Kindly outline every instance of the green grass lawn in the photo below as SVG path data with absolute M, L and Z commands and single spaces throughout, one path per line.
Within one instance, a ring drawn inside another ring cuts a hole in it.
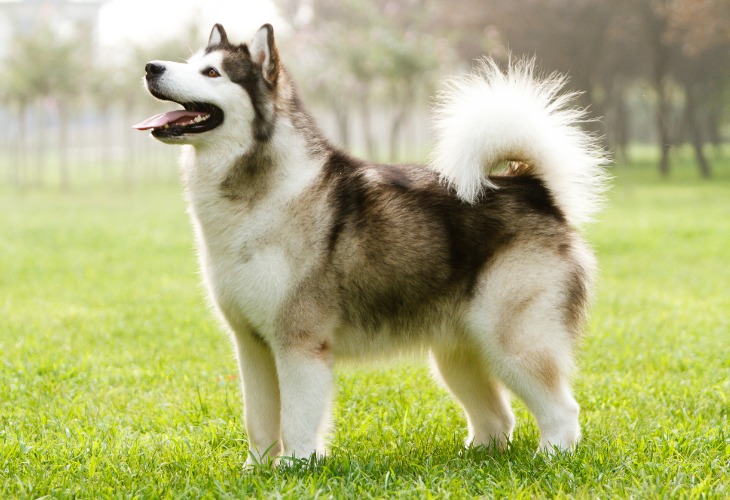
M 726 162 L 712 182 L 700 181 L 687 166 L 666 182 L 642 164 L 614 169 L 617 177 L 606 212 L 587 232 L 601 261 L 601 281 L 575 387 L 585 436 L 574 454 L 547 458 L 533 454 L 539 441 L 535 424 L 521 403 L 515 400 L 518 422 L 512 447 L 501 455 L 461 447 L 466 427 L 460 409 L 444 390 L 431 381 L 425 362 L 414 360 L 379 369 L 340 368 L 331 456 L 319 464 L 242 474 L 246 451 L 236 367 L 229 341 L 209 312 L 199 280 L 185 208 L 177 186 L 142 188 L 126 194 L 108 188 L 65 194 L 0 192 L 0 497 L 232 497 L 252 496 L 309 497 L 554 497 L 730 497 L 730 162 Z

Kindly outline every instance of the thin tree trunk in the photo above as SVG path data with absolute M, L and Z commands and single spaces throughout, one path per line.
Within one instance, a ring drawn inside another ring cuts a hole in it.
M 394 105 L 397 109 L 395 117 L 391 123 L 390 138 L 390 149 L 389 156 L 391 162 L 397 162 L 399 159 L 399 140 L 401 133 L 403 124 L 407 115 L 407 106 L 401 99 L 400 106 L 394 103 Z
M 112 129 L 113 123 L 113 115 L 112 108 L 107 102 L 101 105 L 100 113 L 104 118 L 102 133 L 102 148 L 101 159 L 102 165 L 98 166 L 102 169 L 101 175 L 103 180 L 106 185 L 110 185 L 112 177 L 113 139 L 113 133 Z
M 393 90 L 393 95 L 396 99 L 392 106 L 395 111 L 395 116 L 391 124 L 390 143 L 390 161 L 395 162 L 400 160 L 399 153 L 399 147 L 404 123 L 405 123 L 411 109 L 411 100 L 415 90 L 407 80 L 400 84 L 396 83 Z
M 719 152 L 722 144 L 722 139 L 720 129 L 724 110 L 722 94 L 723 85 L 727 81 L 713 82 L 709 95 L 705 97 L 705 102 L 712 102 L 711 106 L 707 107 L 706 118 L 705 120 L 706 124 L 707 138 L 712 145 L 715 153 Z
M 342 103 L 332 102 L 339 136 L 340 144 L 345 150 L 349 150 L 350 144 L 349 115 L 350 110 L 348 106 L 342 105 Z
M 47 118 L 43 108 L 43 104 L 39 105 L 37 101 L 35 105 L 36 125 L 36 134 L 35 177 L 33 183 L 34 187 L 42 187 L 44 184 L 43 176 L 45 168 L 46 136 Z
M 694 149 L 698 167 L 700 171 L 700 175 L 704 178 L 709 178 L 711 175 L 711 168 L 704 154 L 703 149 L 704 142 L 701 128 L 698 117 L 695 89 L 694 85 L 689 82 L 685 82 L 685 89 L 686 98 L 685 107 L 685 123 Z
M 26 102 L 22 102 L 19 107 L 18 116 L 19 137 L 15 147 L 17 154 L 15 159 L 14 176 L 14 181 L 17 188 L 22 190 L 25 186 L 27 181 L 28 155 L 28 141 L 27 134 L 28 130 L 27 119 L 28 106 Z
M 617 152 L 624 163 L 629 163 L 628 152 L 630 116 L 626 102 L 625 86 L 623 81 L 619 84 L 619 88 L 614 100 L 615 102 L 615 112 L 616 116 L 615 125 L 616 142 Z
M 130 188 L 134 185 L 135 179 L 136 158 L 135 141 L 131 132 L 126 134 L 127 139 L 126 154 L 126 159 L 124 167 L 124 179 L 126 187 Z M 133 105 L 129 100 L 124 107 L 124 120 L 126 124 L 130 124 L 134 123 L 133 119 Z
M 615 153 L 615 157 L 618 163 L 628 163 L 627 144 L 628 146 L 628 123 L 629 119 L 625 99 L 625 86 L 623 78 L 619 77 L 615 77 L 606 82 L 606 86 L 609 90 L 609 94 L 604 103 L 603 108 L 603 113 L 606 130 L 605 136 L 606 146 Z
M 671 143 L 669 127 L 669 103 L 667 97 L 665 79 L 664 74 L 659 74 L 655 80 L 655 85 L 657 93 L 657 107 L 655 116 L 659 143 L 660 153 L 659 170 L 662 176 L 666 177 L 669 175 L 670 167 L 669 155 L 671 148 Z
M 651 60 L 653 80 L 653 84 L 657 94 L 657 105 L 655 113 L 655 119 L 660 153 L 659 170 L 660 174 L 665 177 L 669 175 L 670 165 L 669 153 L 671 148 L 670 140 L 669 113 L 670 108 L 667 93 L 667 77 L 671 54 L 669 48 L 663 43 L 663 37 L 666 30 L 666 19 L 656 11 L 656 5 L 650 2 L 643 2 L 636 6 L 640 9 L 651 46 Z
M 370 159 L 375 159 L 376 151 L 374 138 L 372 133 L 371 120 L 370 93 L 369 83 L 365 82 L 361 92 L 361 122 L 363 135 L 365 142 L 367 154 Z
M 59 141 L 58 148 L 59 173 L 60 187 L 61 191 L 66 192 L 70 191 L 70 180 L 69 161 L 68 154 L 69 150 L 68 137 L 69 114 L 67 104 L 60 100 L 57 102 L 58 116 L 58 137 Z

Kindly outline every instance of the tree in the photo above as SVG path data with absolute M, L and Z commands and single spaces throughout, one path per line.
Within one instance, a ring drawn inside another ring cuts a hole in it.
M 438 39 L 426 26 L 431 20 L 438 4 L 435 0 L 409 0 L 405 2 L 378 0 L 368 3 L 355 0 L 311 0 L 306 7 L 311 10 L 307 16 L 302 15 L 302 3 L 291 0 L 278 1 L 284 15 L 295 28 L 294 40 L 289 40 L 288 46 L 299 49 L 299 55 L 293 59 L 305 62 L 299 65 L 303 70 L 313 62 L 318 62 L 316 69 L 308 73 L 314 77 L 303 82 L 314 82 L 306 88 L 324 97 L 335 110 L 343 142 L 348 143 L 348 116 L 354 106 L 359 107 L 364 139 L 369 155 L 377 156 L 372 131 L 371 115 L 374 101 L 380 101 L 390 112 L 389 155 L 392 160 L 398 159 L 398 144 L 403 125 L 421 92 L 433 86 L 436 69 L 443 51 Z
M 725 0 L 671 0 L 664 6 L 668 20 L 666 37 L 673 41 L 679 43 L 682 52 L 689 56 L 703 53 L 719 47 L 727 48 L 730 41 L 730 3 Z
M 710 177 L 711 171 L 709 162 L 704 154 L 703 147 L 708 135 L 716 143 L 718 139 L 719 117 L 721 113 L 723 83 L 727 83 L 730 64 L 730 2 L 715 0 L 706 0 L 702 2 L 686 0 L 671 0 L 664 7 L 664 12 L 667 18 L 667 27 L 665 38 L 677 47 L 677 63 L 674 69 L 677 80 L 682 83 L 685 93 L 685 122 L 701 174 L 706 177 Z
M 445 72 L 467 64 L 486 53 L 504 61 L 510 56 L 534 56 L 543 72 L 559 71 L 569 76 L 571 88 L 582 93 L 580 104 L 595 117 L 605 117 L 603 126 L 598 120 L 585 125 L 596 133 L 606 136 L 607 144 L 623 156 L 629 140 L 630 120 L 637 115 L 627 100 L 646 84 L 654 90 L 644 98 L 653 111 L 653 128 L 660 153 L 658 165 L 663 176 L 670 172 L 670 154 L 676 142 L 685 138 L 692 144 L 702 176 L 712 172 L 702 147 L 706 141 L 719 142 L 723 95 L 727 94 L 730 48 L 730 3 L 726 0 L 460 0 L 449 2 L 418 0 L 361 2 L 353 0 L 314 0 L 304 3 L 294 0 L 277 1 L 294 26 L 295 38 L 304 31 L 310 43 L 298 44 L 304 53 L 317 52 L 321 56 L 298 58 L 311 64 L 310 75 L 327 75 L 317 88 L 326 88 L 333 104 L 343 115 L 353 93 L 366 120 L 373 96 L 379 97 L 392 111 L 391 136 L 397 136 L 402 106 L 410 101 L 399 98 L 431 85 L 437 68 Z M 410 61 L 426 64 L 409 71 Z M 342 82 L 345 75 L 355 75 L 354 81 Z M 425 74 L 427 85 L 416 81 Z
M 68 190 L 70 185 L 68 158 L 68 123 L 70 111 L 75 99 L 80 95 L 84 75 L 87 74 L 90 63 L 77 37 L 62 37 L 47 25 L 43 25 L 29 35 L 16 35 L 12 50 L 5 62 L 5 78 L 7 82 L 3 84 L 11 99 L 18 104 L 23 121 L 29 105 L 42 99 L 46 101 L 46 105 L 42 109 L 43 113 L 55 106 L 58 119 L 59 143 L 59 171 L 62 190 Z M 44 122 L 37 127 L 40 134 L 37 155 L 37 181 L 42 182 L 45 145 Z M 25 141 L 26 125 L 24 121 L 20 124 L 22 141 Z M 42 123 L 48 119 L 41 119 Z
M 28 164 L 27 154 L 28 148 L 28 126 L 27 122 L 28 108 L 35 98 L 35 90 L 26 85 L 22 72 L 11 66 L 6 66 L 0 77 L 2 84 L 0 91 L 2 95 L 2 100 L 9 103 L 15 107 L 19 136 L 14 145 L 16 152 L 10 176 L 17 187 L 22 188 L 29 182 L 27 170 Z
M 590 106 L 596 116 L 604 116 L 608 139 L 614 149 L 625 150 L 629 116 L 625 95 L 630 86 L 646 79 L 654 89 L 656 97 L 654 119 L 660 153 L 659 170 L 664 176 L 669 173 L 670 152 L 676 139 L 674 122 L 677 108 L 682 105 L 686 132 L 693 145 L 701 175 L 709 175 L 709 165 L 701 150 L 708 128 L 717 142 L 720 117 L 719 107 L 707 103 L 719 102 L 728 66 L 730 27 L 730 3 L 725 0 L 620 0 L 609 2 L 602 0 L 459 0 L 457 9 L 453 4 L 444 4 L 443 18 L 452 30 L 461 34 L 457 45 L 464 56 L 473 57 L 482 49 L 476 44 L 463 42 L 469 40 L 486 38 L 485 26 L 493 26 L 499 35 L 490 37 L 496 39 L 513 54 L 535 55 L 542 67 L 568 74 L 575 89 L 583 92 L 583 106 Z

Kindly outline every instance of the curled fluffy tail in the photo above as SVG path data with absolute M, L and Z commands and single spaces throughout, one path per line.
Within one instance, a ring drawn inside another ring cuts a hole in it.
M 505 161 L 517 161 L 527 167 L 515 169 L 514 174 L 527 173 L 539 177 L 551 192 L 557 204 L 572 224 L 588 222 L 600 208 L 607 181 L 604 167 L 608 164 L 607 156 L 595 138 L 580 128 L 580 123 L 585 121 L 585 111 L 570 106 L 576 93 L 561 93 L 566 80 L 557 74 L 541 79 L 536 78 L 533 59 L 511 62 L 506 72 L 502 72 L 491 59 L 483 59 L 474 73 L 450 80 L 438 97 L 435 115 L 436 148 L 430 164 L 465 202 L 473 203 L 486 187 L 495 188 L 487 176 Z

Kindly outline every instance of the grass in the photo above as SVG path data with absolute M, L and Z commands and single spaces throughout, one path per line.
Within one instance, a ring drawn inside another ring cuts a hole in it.
M 241 472 L 246 451 L 235 362 L 230 345 L 208 310 L 196 270 L 191 233 L 177 186 L 141 188 L 130 194 L 109 189 L 65 194 L 0 190 L 0 497 L 240 498 L 244 496 L 457 498 L 472 496 L 501 497 L 730 497 L 730 327 L 728 323 L 730 270 L 730 162 L 723 163 L 713 181 L 699 181 L 683 161 L 671 181 L 660 180 L 646 164 L 619 167 L 607 211 L 587 233 L 601 260 L 602 278 L 575 388 L 582 410 L 583 440 L 574 455 L 534 456 L 538 440 L 536 427 L 522 404 L 516 400 L 518 423 L 512 447 L 501 456 L 461 447 L 466 424 L 456 403 L 430 379 L 424 362 L 404 362 L 388 369 L 340 368 L 331 456 L 322 462 L 273 471 Z

